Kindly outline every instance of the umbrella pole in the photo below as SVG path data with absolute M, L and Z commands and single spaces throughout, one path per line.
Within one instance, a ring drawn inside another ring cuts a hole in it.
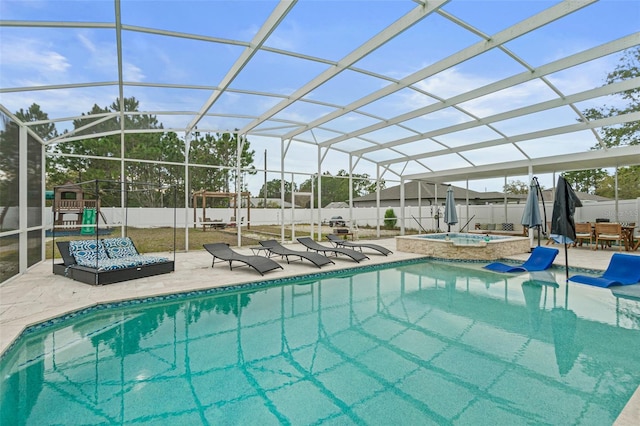
M 569 281 L 568 261 L 568 246 L 565 242 L 564 246 L 565 260 L 566 279 L 566 281 Z
M 537 228 L 538 243 L 537 246 L 540 247 L 541 239 L 541 234 L 540 227 L 542 226 L 538 225 Z

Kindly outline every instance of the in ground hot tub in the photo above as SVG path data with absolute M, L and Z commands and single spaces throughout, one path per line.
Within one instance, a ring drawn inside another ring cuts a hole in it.
M 437 233 L 395 237 L 397 250 L 429 256 L 437 258 L 467 260 L 495 260 L 511 255 L 525 253 L 530 251 L 530 238 L 524 237 L 485 235 L 458 233 Z

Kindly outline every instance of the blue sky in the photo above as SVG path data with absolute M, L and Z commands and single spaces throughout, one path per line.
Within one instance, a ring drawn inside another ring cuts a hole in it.
M 234 40 L 240 43 L 212 43 L 133 31 L 123 31 L 123 75 L 126 82 L 149 84 L 185 84 L 209 87 L 218 85 L 276 5 L 274 1 L 125 1 L 121 2 L 122 24 Z M 98 28 L 23 28 L 0 26 L 0 85 L 2 89 L 34 86 L 117 81 L 116 41 L 113 30 Z M 300 0 L 264 45 L 328 61 L 338 61 L 418 5 L 412 1 L 318 1 Z M 444 70 L 413 85 L 417 90 L 405 89 L 326 124 L 327 128 L 299 136 L 307 140 L 337 137 L 331 128 L 349 132 L 437 102 L 429 94 L 446 99 L 526 70 L 503 51 L 495 49 Z M 616 39 L 640 31 L 640 1 L 603 0 L 504 44 L 506 48 L 534 68 Z M 212 114 L 258 116 L 332 65 L 269 51 L 259 51 L 229 86 L 236 92 L 226 92 L 210 110 Z M 358 69 L 398 80 L 439 62 L 481 40 L 478 36 L 442 16 L 434 13 L 353 65 Z M 276 114 L 275 119 L 296 122 L 308 122 L 390 84 L 387 80 L 349 70 L 304 96 L 323 105 L 298 102 Z M 37 102 L 51 118 L 69 118 L 87 112 L 95 102 L 104 108 L 118 97 L 118 86 L 97 87 L 0 93 L 0 102 L 11 112 Z M 444 5 L 441 10 L 490 36 L 559 2 L 555 1 L 482 1 L 454 0 Z M 4 21 L 114 22 L 112 1 L 1 1 L 0 15 Z M 488 128 L 439 136 L 439 141 L 450 146 L 491 139 L 497 131 L 512 135 L 576 122 L 575 112 L 565 107 L 495 124 L 495 131 Z M 538 79 L 464 103 L 464 110 L 482 118 L 558 97 L 556 93 Z M 124 96 L 136 96 L 143 111 L 198 111 L 209 97 L 211 90 L 126 86 Z M 607 73 L 616 66 L 620 53 L 616 53 L 548 76 L 550 80 L 565 96 L 602 85 Z M 445 108 L 429 116 L 413 118 L 400 126 L 367 134 L 368 139 L 382 143 L 459 123 L 470 118 L 454 108 Z M 532 157 L 588 150 L 595 142 L 590 134 L 574 134 L 521 143 Z M 304 172 L 316 171 L 317 150 L 307 145 L 290 147 L 284 168 Z M 280 140 L 252 135 L 249 139 L 257 153 L 256 165 L 261 168 L 264 149 L 268 150 L 270 170 L 279 167 Z M 521 159 L 523 154 L 510 145 L 467 153 L 475 164 L 496 161 L 497 156 L 506 162 Z M 252 118 L 206 117 L 198 128 L 242 129 Z M 338 152 L 328 154 L 322 169 L 333 173 L 348 168 L 348 156 Z M 430 168 L 460 167 L 466 161 L 455 155 L 423 161 Z M 166 127 L 185 127 L 190 115 L 157 115 Z M 504 178 L 469 183 L 473 190 L 501 190 Z M 416 142 L 402 148 L 407 155 L 437 149 L 438 145 Z M 576 105 L 579 109 L 618 102 L 613 96 Z M 337 144 L 343 150 L 366 148 L 368 143 L 355 139 Z M 355 172 L 375 176 L 375 169 L 368 161 L 358 162 Z M 397 172 L 414 173 L 423 168 L 419 164 L 397 165 Z M 552 176 L 540 177 L 544 186 L 552 187 Z M 267 129 L 283 124 L 279 120 L 264 124 Z M 70 121 L 58 123 L 58 130 L 71 127 Z M 254 95 L 245 92 L 271 93 L 276 96 Z

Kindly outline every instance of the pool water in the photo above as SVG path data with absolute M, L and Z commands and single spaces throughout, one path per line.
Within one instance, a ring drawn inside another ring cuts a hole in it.
M 451 241 L 455 244 L 460 245 L 475 245 L 484 243 L 488 241 L 501 241 L 507 240 L 511 237 L 488 235 L 484 235 L 460 233 L 439 233 L 437 234 L 431 234 L 421 235 L 420 238 L 443 241 Z
M 564 283 L 564 271 L 511 275 L 498 274 L 481 269 L 480 265 L 429 261 L 384 268 L 374 267 L 356 273 L 328 274 L 291 284 L 256 287 L 252 289 L 94 310 L 26 334 L 0 360 L 2 377 L 0 423 L 6 425 L 157 423 L 161 424 L 338 424 L 379 425 L 476 424 L 612 424 L 640 383 L 640 302 L 605 289 Z

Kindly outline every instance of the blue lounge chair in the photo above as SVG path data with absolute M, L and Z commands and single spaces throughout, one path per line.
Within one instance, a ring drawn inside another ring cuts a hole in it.
M 486 265 L 484 268 L 497 272 L 521 272 L 542 271 L 548 269 L 553 263 L 559 251 L 559 250 L 555 248 L 539 247 L 533 248 L 533 250 L 528 260 L 519 266 L 515 266 L 497 262 Z
M 601 287 L 605 287 L 620 285 L 630 285 L 640 283 L 640 256 L 619 253 L 615 253 L 611 258 L 610 262 L 606 270 L 601 277 L 597 277 L 581 275 L 570 276 L 569 280 L 578 283 L 586 284 Z

